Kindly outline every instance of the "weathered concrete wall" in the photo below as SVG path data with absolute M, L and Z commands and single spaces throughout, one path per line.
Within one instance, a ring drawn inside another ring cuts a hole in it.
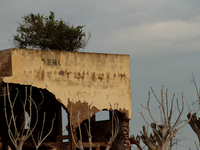
M 89 104 L 93 102 L 92 106 L 95 107 L 94 111 L 96 112 L 103 109 L 110 109 L 109 103 L 114 107 L 114 103 L 118 103 L 118 110 L 125 114 L 129 120 L 131 117 L 131 102 L 130 79 L 130 68 L 129 55 L 107 54 L 92 53 L 74 52 L 54 51 L 38 50 L 16 49 L 7 50 L 1 51 L 3 57 L 6 53 L 7 59 L 3 60 L 5 63 L 3 64 L 8 64 L 9 72 L 4 75 L 2 69 L 5 65 L 1 65 L 0 70 L 0 75 L 4 76 L 3 81 L 9 83 L 18 83 L 24 85 L 32 85 L 39 88 L 45 88 L 49 91 L 54 94 L 57 99 L 61 102 L 70 110 L 69 102 L 73 102 L 74 104 L 87 102 Z M 88 117 L 84 117 L 80 119 L 82 120 L 86 119 Z
M 12 74 L 12 70 L 11 55 L 10 50 L 3 50 L 5 51 L 0 51 L 0 77 L 11 76 Z

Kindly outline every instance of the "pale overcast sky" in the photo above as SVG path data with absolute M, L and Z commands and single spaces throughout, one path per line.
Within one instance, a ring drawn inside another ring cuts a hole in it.
M 175 91 L 177 98 L 181 99 L 182 92 L 188 100 L 196 98 L 194 86 L 190 83 L 193 71 L 199 86 L 200 84 L 200 25 L 200 0 L 109 0 L 103 0 L 99 1 L 89 0 L 0 0 L 0 49 L 7 49 L 13 47 L 9 41 L 15 33 L 19 22 L 22 21 L 21 17 L 30 13 L 39 13 L 48 16 L 51 11 L 55 12 L 56 19 L 62 18 L 65 22 L 70 22 L 75 25 L 86 25 L 83 30 L 87 33 L 91 31 L 92 35 L 89 44 L 83 51 L 86 52 L 109 53 L 122 54 L 129 54 L 131 59 L 131 72 L 132 106 L 132 118 L 130 122 L 130 135 L 139 133 L 145 123 L 139 114 L 141 110 L 148 118 L 147 114 L 140 104 L 146 104 L 147 98 L 147 94 L 151 86 L 154 88 L 156 93 L 160 96 L 160 90 L 162 85 L 169 90 L 169 98 Z M 198 141 L 195 135 L 188 125 L 185 129 L 181 130 L 179 136 L 184 136 L 185 140 L 179 143 L 178 150 L 187 149 L 195 149 L 194 141 Z M 184 120 L 188 111 L 186 104 L 185 106 L 185 113 L 182 118 Z M 153 107 L 156 102 L 152 100 Z M 157 120 L 161 120 L 158 116 Z M 152 109 L 157 109 L 157 106 Z

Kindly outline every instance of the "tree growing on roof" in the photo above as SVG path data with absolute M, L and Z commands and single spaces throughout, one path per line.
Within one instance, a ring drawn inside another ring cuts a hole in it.
M 55 13 L 50 11 L 50 13 L 49 17 L 43 17 L 45 16 L 39 14 L 35 15 L 32 13 L 22 17 L 24 19 L 22 23 L 20 23 L 18 28 L 17 29 L 18 34 L 14 35 L 13 42 L 16 48 L 30 48 L 32 49 L 37 48 L 45 50 L 51 50 L 56 49 L 54 50 L 69 51 L 78 51 L 82 48 L 83 49 L 87 46 L 89 39 L 91 35 L 90 32 L 88 38 L 86 38 L 86 33 L 82 31 L 84 26 L 80 26 L 74 27 L 74 26 L 67 23 L 61 19 L 62 20 L 55 20 Z

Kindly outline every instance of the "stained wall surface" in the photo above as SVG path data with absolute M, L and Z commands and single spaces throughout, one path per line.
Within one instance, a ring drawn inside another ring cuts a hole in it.
M 127 118 L 131 119 L 131 101 L 130 78 L 130 64 L 129 55 L 107 54 L 94 53 L 76 52 L 55 51 L 39 50 L 18 49 L 0 50 L 0 76 L 2 76 L 5 83 L 15 83 L 23 85 L 32 85 L 36 87 L 46 89 L 55 95 L 56 99 L 69 108 L 69 103 L 87 103 L 92 105 L 95 112 L 105 109 L 110 109 L 110 103 L 113 108 L 116 102 L 118 105 L 118 110 L 126 114 Z M 6 66 L 8 72 L 4 72 Z

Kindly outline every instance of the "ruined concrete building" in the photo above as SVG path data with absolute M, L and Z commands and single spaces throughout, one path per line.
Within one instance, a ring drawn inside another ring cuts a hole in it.
M 130 78 L 130 64 L 129 55 L 107 54 L 76 52 L 55 51 L 41 50 L 17 49 L 0 50 L 0 137 L 4 149 L 6 145 L 10 145 L 14 149 L 8 134 L 8 128 L 5 119 L 4 104 L 4 100 L 2 87 L 6 86 L 9 82 L 9 96 L 14 99 L 18 89 L 21 94 L 21 99 L 25 98 L 25 87 L 30 88 L 32 85 L 32 98 L 37 105 L 41 102 L 42 98 L 40 91 L 42 91 L 44 99 L 39 112 L 39 120 L 35 129 L 33 135 L 37 133 L 42 125 L 42 120 L 43 112 L 46 112 L 46 119 L 44 131 L 44 136 L 50 129 L 52 120 L 56 113 L 56 118 L 53 127 L 53 129 L 49 136 L 43 142 L 39 149 L 51 149 L 53 148 L 59 150 L 76 150 L 77 148 L 72 138 L 72 134 L 76 142 L 80 141 L 79 126 L 80 124 L 82 139 L 82 144 L 84 149 L 88 149 L 89 145 L 88 138 L 88 128 L 84 125 L 88 125 L 88 112 L 87 108 L 91 103 L 90 112 L 92 143 L 93 149 L 100 150 L 104 150 L 106 147 L 110 139 L 112 130 L 112 110 L 116 109 L 115 112 L 118 118 L 120 127 L 116 137 L 112 143 L 111 150 L 126 150 L 130 149 L 129 134 L 129 121 L 131 117 L 131 101 Z M 63 135 L 62 132 L 62 106 L 68 115 L 68 123 L 71 117 L 71 130 L 69 129 L 70 123 L 65 125 L 69 132 L 69 135 Z M 14 111 L 16 116 L 22 116 L 17 118 L 17 126 L 21 126 L 24 118 L 22 107 L 19 102 L 16 101 Z M 99 121 L 95 120 L 96 116 L 101 111 L 107 111 L 109 114 L 108 120 Z M 28 149 L 35 148 L 30 137 L 24 144 L 23 149 Z M 79 119 L 80 123 L 78 123 L 77 114 L 79 114 Z M 64 139 L 69 139 L 65 142 L 63 142 Z

